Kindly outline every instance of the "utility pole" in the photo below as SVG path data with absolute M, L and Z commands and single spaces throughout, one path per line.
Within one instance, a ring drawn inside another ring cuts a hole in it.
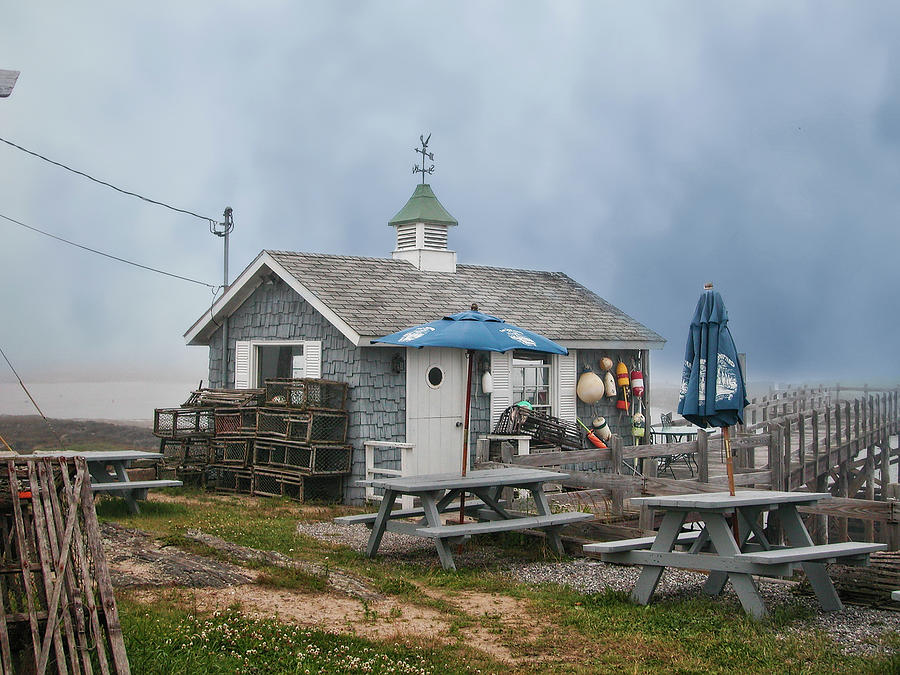
M 210 222 L 210 232 L 216 236 L 223 238 L 224 247 L 223 278 L 223 298 L 229 287 L 229 273 L 228 269 L 229 251 L 229 236 L 234 227 L 233 218 L 233 211 L 231 207 L 226 207 L 223 214 L 225 220 L 221 223 Z M 226 388 L 228 383 L 227 379 L 228 345 L 228 315 L 223 318 L 222 329 L 221 383 L 221 388 Z

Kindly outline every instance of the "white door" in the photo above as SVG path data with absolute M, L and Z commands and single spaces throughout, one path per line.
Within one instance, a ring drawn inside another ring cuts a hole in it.
M 413 461 L 410 473 L 418 475 L 436 473 L 460 472 L 462 467 L 462 447 L 466 377 L 466 351 L 459 349 L 437 348 L 407 348 L 407 387 L 406 416 L 407 442 L 414 444 Z

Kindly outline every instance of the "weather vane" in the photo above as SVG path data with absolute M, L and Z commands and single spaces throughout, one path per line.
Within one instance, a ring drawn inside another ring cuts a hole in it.
M 426 139 L 424 135 L 420 135 L 420 141 L 422 145 L 421 149 L 417 148 L 414 148 L 414 152 L 422 155 L 422 164 L 421 168 L 417 163 L 413 168 L 413 173 L 422 173 L 422 184 L 425 185 L 425 174 L 433 174 L 434 170 L 434 165 L 426 167 L 426 159 L 433 161 L 434 159 L 434 154 L 427 151 L 428 144 L 430 140 L 431 133 Z

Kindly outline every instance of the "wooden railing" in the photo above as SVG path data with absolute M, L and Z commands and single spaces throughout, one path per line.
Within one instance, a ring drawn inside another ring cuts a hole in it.
M 900 489 L 891 480 L 891 466 L 900 460 L 900 449 L 892 439 L 900 430 L 900 389 L 814 387 L 776 392 L 752 401 L 745 411 L 746 426 L 735 428 L 731 445 L 736 467 L 735 484 L 742 488 L 829 492 L 836 498 L 810 509 L 810 531 L 817 542 L 848 540 L 850 520 L 862 521 L 862 538 L 886 541 L 894 549 L 900 548 L 900 501 Z M 728 488 L 724 470 L 722 434 L 701 431 L 694 442 L 624 446 L 621 438 L 613 435 L 609 449 L 537 453 L 509 458 L 514 465 L 561 468 L 570 475 L 561 485 L 569 491 L 559 495 L 558 503 L 591 508 L 599 504 L 612 516 L 624 516 L 628 497 L 638 496 L 720 491 Z M 695 478 L 668 478 L 656 474 L 660 458 L 671 459 L 691 454 L 698 466 Z M 643 530 L 653 530 L 654 514 L 645 509 L 641 511 L 636 526 Z M 852 400 L 840 400 L 850 391 L 866 394 Z

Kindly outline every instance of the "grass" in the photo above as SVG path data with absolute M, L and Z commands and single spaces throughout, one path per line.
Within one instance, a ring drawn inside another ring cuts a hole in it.
M 281 500 L 215 496 L 182 489 L 175 500 L 145 502 L 140 515 L 129 515 L 120 499 L 103 499 L 98 505 L 99 517 L 153 532 L 169 542 L 206 555 L 223 555 L 182 536 L 187 529 L 198 529 L 244 546 L 275 551 L 356 574 L 393 600 L 439 612 L 446 626 L 441 638 L 449 644 L 437 651 L 423 645 L 405 647 L 321 633 L 274 622 L 255 622 L 234 612 L 205 617 L 171 603 L 146 607 L 126 600 L 122 605 L 134 672 L 320 672 L 346 672 L 346 653 L 362 658 L 358 672 L 437 672 L 510 671 L 469 645 L 471 630 L 480 629 L 527 666 L 515 672 L 579 673 L 631 672 L 642 673 L 894 673 L 900 671 L 900 635 L 872 636 L 892 649 L 894 656 L 846 656 L 831 638 L 802 624 L 809 614 L 800 602 L 779 607 L 768 621 L 749 620 L 737 604 L 703 596 L 662 600 L 645 607 L 632 605 L 626 594 L 610 591 L 589 596 L 561 586 L 520 584 L 500 571 L 461 568 L 456 574 L 440 569 L 436 557 L 422 562 L 368 559 L 346 547 L 331 545 L 297 534 L 296 523 L 305 520 L 324 520 L 353 511 L 340 506 L 311 507 Z M 471 591 L 515 598 L 523 613 L 513 617 L 494 610 L 475 617 L 453 601 L 458 594 Z M 311 594 L 323 591 L 325 576 L 264 566 L 262 584 Z M 493 539 L 510 557 L 528 560 L 544 556 L 535 542 L 507 536 Z M 368 624 L 396 620 L 398 616 L 364 606 L 363 619 Z
M 338 635 L 284 624 L 274 620 L 250 618 L 233 609 L 200 617 L 171 604 L 158 603 L 151 609 L 125 599 L 118 602 L 132 673 L 175 675 L 202 673 L 211 675 L 241 673 L 265 674 L 312 673 L 369 673 L 376 674 L 475 673 L 478 669 L 448 656 L 445 650 L 401 645 L 386 645 L 351 636 Z

